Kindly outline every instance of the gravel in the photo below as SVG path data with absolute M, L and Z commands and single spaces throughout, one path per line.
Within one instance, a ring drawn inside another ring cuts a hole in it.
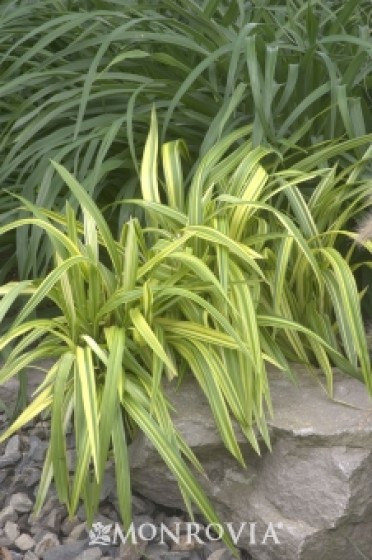
M 115 479 L 110 471 L 104 483 L 100 508 L 95 518 L 93 527 L 89 529 L 86 523 L 84 510 L 81 505 L 75 518 L 69 520 L 65 506 L 60 504 L 53 488 L 50 489 L 47 499 L 39 516 L 35 517 L 32 512 L 45 454 L 48 447 L 49 429 L 46 421 L 32 424 L 0 446 L 0 560 L 111 560 L 117 558 L 124 560 L 233 560 L 233 555 L 222 542 L 207 542 L 203 545 L 196 539 L 187 539 L 187 517 L 180 511 L 170 510 L 153 503 L 139 495 L 134 495 L 132 501 L 133 521 L 138 539 L 137 544 L 121 543 L 119 537 L 113 542 L 113 528 L 110 529 L 107 546 L 101 542 L 90 544 L 89 535 L 90 530 L 97 536 L 98 523 L 104 528 L 119 522 L 118 503 L 115 494 Z M 161 522 L 173 532 L 179 527 L 180 536 L 177 542 L 161 537 L 160 526 Z M 74 458 L 73 437 L 68 438 L 69 447 L 68 452 L 70 457 Z M 0 430 L 5 426 L 6 420 L 4 412 L 0 416 Z M 246 560 L 250 558 L 245 552 L 241 552 L 240 559 Z M 203 535 L 203 524 L 200 523 L 200 535 Z

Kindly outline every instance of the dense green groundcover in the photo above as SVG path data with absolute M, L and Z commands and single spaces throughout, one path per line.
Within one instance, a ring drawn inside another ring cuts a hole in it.
M 266 421 L 271 411 L 267 366 L 273 364 L 290 377 L 292 361 L 323 370 L 325 384 L 332 395 L 332 366 L 363 381 L 372 393 L 372 370 L 361 310 L 363 274 L 370 269 L 371 241 L 356 250 L 355 225 L 370 205 L 372 118 L 370 103 L 372 48 L 369 26 L 369 1 L 255 1 L 107 1 L 4 1 L 0 8 L 0 122 L 0 254 L 8 256 L 0 275 L 0 351 L 5 361 L 0 371 L 0 384 L 46 356 L 56 360 L 34 399 L 0 438 L 4 439 L 39 413 L 50 413 L 52 435 L 37 502 L 40 508 L 52 478 L 72 515 L 82 498 L 91 521 L 97 507 L 107 458 L 112 455 L 116 464 L 119 500 L 124 523 L 129 524 L 131 514 L 130 477 L 126 447 L 139 428 L 150 438 L 177 479 L 189 511 L 194 503 L 211 522 L 217 520 L 212 504 L 205 497 L 190 468 L 203 469 L 173 425 L 163 383 L 192 373 L 205 394 L 226 448 L 244 465 L 233 427 L 235 419 L 254 448 L 270 445 Z M 75 472 L 69 479 L 66 460 L 65 433 L 72 423 L 78 448 Z
M 11 0 L 0 3 L 0 50 L 1 70 L 0 82 L 1 124 L 0 141 L 1 221 L 7 222 L 15 205 L 5 189 L 21 194 L 41 206 L 62 209 L 67 191 L 48 163 L 51 158 L 60 162 L 79 179 L 101 206 L 139 192 L 138 167 L 148 129 L 148 119 L 152 104 L 156 104 L 162 142 L 182 138 L 188 146 L 194 165 L 223 134 L 246 124 L 253 124 L 252 145 L 268 144 L 289 157 L 302 157 L 314 143 L 358 137 L 372 132 L 371 92 L 370 0 L 329 1 L 325 2 L 294 0 L 275 2 L 271 0 L 249 1 L 136 0 L 88 1 L 48 0 Z M 18 233 L 17 256 L 21 277 L 45 271 L 45 255 L 40 245 L 40 234 L 34 230 L 31 239 L 32 255 L 27 250 L 28 229 Z M 128 211 L 122 207 L 108 216 L 112 229 L 118 232 Z M 354 148 L 337 161 L 354 161 L 363 154 L 363 148 Z M 11 236 L 3 242 L 13 243 Z

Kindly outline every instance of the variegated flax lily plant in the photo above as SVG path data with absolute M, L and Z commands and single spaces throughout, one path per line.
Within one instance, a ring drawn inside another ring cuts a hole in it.
M 133 201 L 144 208 L 144 222 L 132 219 L 123 224 L 119 238 L 115 239 L 101 210 L 77 180 L 59 163 L 52 162 L 79 204 L 80 220 L 68 202 L 63 214 L 40 208 L 21 198 L 22 207 L 32 215 L 1 227 L 0 233 L 30 225 L 38 227 L 49 240 L 54 253 L 54 265 L 44 278 L 4 284 L 1 288 L 0 318 L 4 318 L 19 295 L 28 298 L 24 306 L 18 311 L 9 329 L 0 337 L 0 349 L 8 350 L 0 375 L 1 384 L 46 357 L 54 361 L 26 409 L 0 437 L 1 442 L 41 413 L 50 414 L 50 442 L 39 487 L 36 510 L 40 510 L 53 478 L 59 497 L 73 516 L 82 498 L 90 523 L 98 507 L 107 460 L 112 457 L 116 469 L 117 491 L 122 519 L 127 527 L 131 521 L 131 490 L 128 446 L 139 429 L 149 438 L 177 480 L 190 515 L 194 505 L 211 523 L 220 521 L 210 500 L 206 497 L 197 474 L 204 472 L 201 464 L 173 423 L 165 386 L 193 374 L 206 397 L 219 432 L 228 451 L 244 466 L 233 423 L 238 425 L 258 454 L 262 442 L 271 447 L 266 417 L 272 411 L 267 365 L 272 364 L 292 376 L 290 361 L 321 367 L 331 392 L 333 364 L 364 380 L 371 390 L 370 364 L 360 311 L 359 296 L 350 265 L 336 249 L 336 238 L 353 235 L 336 228 L 333 235 L 316 224 L 317 202 L 328 194 L 332 170 L 310 171 L 295 168 L 274 172 L 262 161 L 272 154 L 264 147 L 253 148 L 249 139 L 250 127 L 243 127 L 222 138 L 203 158 L 186 189 L 182 160 L 188 153 L 181 140 L 165 144 L 159 159 L 157 120 L 153 111 L 140 174 L 142 199 Z M 72 428 L 75 436 L 76 458 L 73 474 L 69 474 L 66 451 L 66 432 Z M 311 180 L 318 184 L 313 206 L 301 195 L 301 185 Z M 270 200 L 283 194 L 291 202 L 286 213 L 277 210 Z M 55 311 L 51 318 L 35 318 L 34 312 L 49 301 Z

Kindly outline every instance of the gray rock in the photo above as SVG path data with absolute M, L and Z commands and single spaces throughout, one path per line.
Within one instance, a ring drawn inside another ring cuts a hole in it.
M 169 552 L 169 547 L 164 543 L 159 543 L 155 544 L 150 544 L 146 549 L 146 560 L 163 560 L 165 556 L 165 554 Z
M 17 524 L 11 521 L 7 521 L 4 528 L 4 534 L 7 539 L 12 543 L 19 537 L 20 533 L 20 532 L 19 528 Z
M 36 542 L 39 542 L 41 539 L 48 531 L 44 526 L 38 524 L 35 520 L 33 516 L 29 516 L 29 520 L 30 532 L 34 537 Z
M 38 516 L 30 515 L 30 522 L 42 527 L 46 528 L 54 532 L 58 532 L 63 518 L 64 519 L 67 514 L 65 506 L 61 504 L 56 496 L 52 495 L 46 501 Z
M 158 510 L 154 512 L 154 521 L 156 525 L 164 524 L 166 525 L 169 518 L 164 511 Z
M 85 510 L 83 504 L 81 504 L 78 509 L 76 515 L 80 522 L 85 521 L 86 521 L 86 517 Z
M 7 442 L 5 447 L 4 452 L 0 458 L 0 468 L 3 469 L 9 466 L 13 466 L 21 459 L 22 455 L 20 448 L 20 437 L 17 435 L 13 435 Z
M 45 441 L 48 439 L 50 431 L 50 427 L 48 423 L 46 422 L 38 422 L 30 431 L 30 435 L 33 435 L 39 438 L 43 441 Z
M 11 551 L 12 560 L 23 560 L 23 554 L 18 553 L 14 551 Z
M 70 534 L 74 528 L 80 524 L 80 520 L 76 518 L 71 519 L 67 517 L 63 522 L 61 526 L 61 532 L 66 536 L 70 535 Z
M 237 545 L 248 551 L 254 560 L 313 560 L 318 557 L 324 560 L 355 557 L 355 545 L 367 555 L 372 548 L 372 486 L 369 481 L 372 465 L 372 403 L 363 384 L 354 379 L 335 373 L 334 384 L 334 399 L 347 402 L 349 406 L 328 398 L 314 377 L 298 368 L 298 384 L 292 384 L 281 372 L 271 371 L 269 378 L 275 416 L 269 421 L 273 450 L 270 454 L 263 445 L 261 458 L 254 453 L 239 430 L 236 431 L 248 469 L 242 469 L 226 451 L 216 430 L 208 405 L 199 388 L 191 377 L 185 380 L 178 393 L 172 384 L 167 393 L 176 411 L 174 418 L 176 425 L 204 466 L 208 478 L 199 476 L 199 480 L 212 500 L 223 522 L 247 523 Z M 183 502 L 177 485 L 149 441 L 140 434 L 130 447 L 133 487 L 146 498 L 169 507 L 183 508 Z
M 188 559 L 189 560 L 204 560 L 204 557 L 202 551 L 196 552 L 198 551 L 192 551 L 189 556 Z M 238 559 L 233 559 L 236 560 Z
M 24 556 L 24 560 L 39 560 L 37 555 L 33 552 L 29 550 L 29 552 L 28 550 Z
M 86 522 L 82 522 L 84 523 L 80 523 L 73 528 L 65 541 L 67 543 L 72 542 L 76 542 L 76 541 L 87 537 L 87 526 Z
M 210 555 L 217 551 L 226 550 L 226 548 L 221 541 L 211 541 L 209 542 L 207 541 L 203 550 L 204 558 L 206 560 L 208 559 Z
M 43 526 L 48 528 L 52 530 L 54 532 L 59 532 L 61 525 L 62 520 L 65 512 L 59 507 L 60 508 L 53 509 L 49 512 L 43 520 Z
M 28 488 L 32 487 L 33 486 L 40 481 L 41 474 L 41 470 L 38 468 L 29 466 L 22 469 L 21 479 L 23 484 Z
M 48 549 L 42 556 L 43 560 L 63 560 L 72 559 L 79 555 L 85 548 L 87 544 L 83 541 L 78 541 L 75 543 L 61 545 Z
M 60 503 L 57 496 L 56 495 L 52 495 L 47 498 L 47 499 L 44 504 L 38 517 L 38 519 L 45 519 L 52 509 L 59 508 L 63 509 L 63 505 L 62 507 Z
M 3 547 L 7 548 L 11 546 L 13 544 L 12 541 L 3 534 L 0 534 L 0 545 L 1 549 Z
M 132 509 L 133 515 L 140 515 L 144 514 L 151 515 L 154 513 L 155 508 L 155 504 L 154 504 L 148 500 L 136 495 L 132 495 Z
M 86 550 L 85 550 L 75 557 L 75 560 L 99 560 L 102 556 L 102 552 L 100 548 L 98 547 L 93 547 Z
M 13 466 L 14 465 L 19 461 L 21 457 L 21 453 L 8 453 L 0 457 L 0 469 L 3 469 L 9 466 Z
M 7 477 L 9 475 L 9 471 L 4 468 L 5 469 L 0 472 L 0 484 L 4 482 L 4 481 Z M 1 461 L 1 457 L 0 459 Z
M 10 455 L 17 454 L 21 455 L 20 452 L 20 439 L 19 435 L 13 435 L 7 442 L 4 455 Z
M 29 449 L 26 455 L 27 462 L 39 463 L 43 463 L 47 448 L 48 448 L 48 442 L 41 440 L 38 436 L 34 435 L 30 435 L 29 442 Z
M 140 542 L 136 544 L 131 544 L 127 542 L 125 543 L 120 543 L 119 556 L 121 560 L 139 560 L 144 553 L 148 543 Z
M 183 518 L 175 516 L 171 516 L 173 517 L 168 517 L 165 522 L 165 524 L 169 529 L 172 533 L 177 533 L 181 534 L 187 532 L 187 524 Z
M 37 555 L 33 552 L 28 550 L 24 556 L 24 560 L 39 560 Z
M 21 513 L 30 512 L 33 506 L 33 504 L 29 497 L 24 493 L 18 493 L 16 494 L 15 494 L 10 497 L 9 504 L 16 512 Z
M 120 522 L 120 517 L 118 514 L 114 504 L 108 502 L 106 503 L 101 503 L 99 507 L 99 510 L 101 514 L 107 517 L 113 522 Z
M 60 543 L 58 538 L 54 533 L 48 532 L 41 539 L 36 545 L 35 550 L 34 549 L 35 554 L 41 557 L 45 557 L 45 553 L 51 549 L 57 547 Z
M 115 477 L 114 472 L 108 471 L 105 474 L 105 476 L 102 487 L 101 493 L 100 500 L 103 501 L 110 497 L 115 499 L 116 495 L 116 481 Z
M 119 545 L 112 545 L 114 546 L 106 547 L 105 546 L 104 552 L 106 556 L 110 556 L 114 558 L 120 558 L 119 554 L 120 550 L 120 549 Z
M 37 544 L 40 543 L 43 538 L 47 535 L 54 534 L 54 533 L 47 529 L 43 526 L 31 526 L 32 530 L 34 527 L 38 527 L 38 530 L 33 533 L 34 535 L 34 539 Z
M 0 511 L 0 527 L 3 527 L 6 523 L 8 521 L 17 521 L 18 517 L 18 515 L 15 511 L 13 507 L 9 505 L 4 508 Z
M 26 551 L 34 547 L 35 546 L 35 542 L 33 538 L 29 535 L 25 533 L 23 533 L 16 539 L 14 543 L 18 549 L 22 551 Z
M 181 534 L 176 542 L 171 542 L 171 548 L 172 552 L 178 552 L 191 551 L 202 547 L 202 543 L 201 539 L 185 534 Z
M 7 501 L 8 497 L 8 491 L 7 493 L 4 489 L 0 489 L 0 512 L 5 505 Z M 11 483 L 12 482 L 4 484 L 3 488 L 7 488 Z M 1 483 L 0 485 L 1 487 Z
M 17 523 L 19 527 L 21 532 L 29 532 L 29 525 L 28 521 L 29 517 L 29 514 L 25 513 L 19 515 Z
M 219 549 L 214 551 L 211 555 L 207 557 L 207 560 L 233 560 L 234 558 L 231 552 L 230 552 L 225 548 L 221 548 Z

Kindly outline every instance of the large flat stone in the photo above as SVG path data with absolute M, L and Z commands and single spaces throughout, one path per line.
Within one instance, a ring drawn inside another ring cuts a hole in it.
M 213 501 L 224 522 L 256 522 L 256 541 L 253 545 L 248 531 L 243 532 L 239 542 L 256 560 L 327 560 L 368 557 L 372 548 L 372 485 L 370 481 L 372 469 L 372 403 L 362 383 L 335 372 L 334 387 L 334 401 L 329 399 L 318 378 L 298 368 L 298 384 L 293 384 L 281 372 L 270 371 L 270 384 L 275 415 L 270 421 L 273 449 L 271 453 L 264 449 L 261 457 L 257 456 L 241 434 L 237 432 L 248 467 L 242 469 L 225 449 L 217 432 L 206 401 L 193 379 L 186 379 L 179 391 L 170 385 L 168 393 L 175 410 L 174 419 L 176 425 L 205 467 L 208 478 L 198 478 Z M 183 503 L 177 485 L 149 441 L 141 434 L 131 446 L 132 480 L 135 488 L 143 495 L 163 505 L 183 508 Z M 280 545 L 271 537 L 260 545 L 269 523 L 273 523 Z

